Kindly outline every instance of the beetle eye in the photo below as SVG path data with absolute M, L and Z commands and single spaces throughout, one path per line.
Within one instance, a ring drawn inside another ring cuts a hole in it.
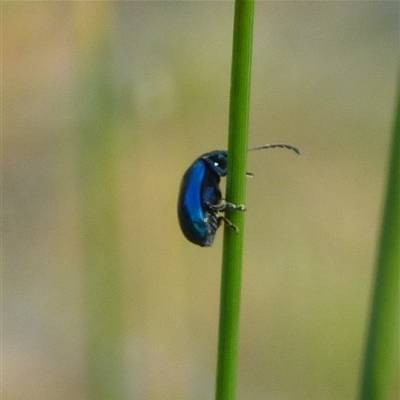
M 214 162 L 214 166 L 218 167 L 219 165 L 219 163 L 218 162 Z

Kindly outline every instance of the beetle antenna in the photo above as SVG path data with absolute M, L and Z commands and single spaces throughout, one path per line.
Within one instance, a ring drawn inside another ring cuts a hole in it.
M 252 148 L 251 148 L 247 151 L 262 150 L 260 149 L 279 148 L 284 148 L 295 151 L 296 153 L 300 155 L 301 153 L 300 149 L 290 144 L 280 143 L 276 143 L 274 144 L 267 144 L 265 145 Z

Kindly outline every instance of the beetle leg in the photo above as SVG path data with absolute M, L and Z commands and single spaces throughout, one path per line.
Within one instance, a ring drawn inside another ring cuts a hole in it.
M 246 211 L 246 209 L 247 209 L 245 205 L 235 205 L 235 204 L 224 201 L 225 205 L 224 210 L 237 211 Z
M 215 204 L 213 204 L 207 203 L 207 207 L 213 211 L 217 212 L 222 211 L 225 209 L 225 205 L 224 201 L 221 200 L 219 203 Z
M 225 217 L 223 216 L 219 216 L 218 219 L 218 226 L 220 226 L 223 220 L 230 228 L 231 228 L 237 233 L 239 233 L 239 231 L 238 227 Z
M 236 205 L 232 203 L 230 203 L 222 199 L 219 203 L 215 204 L 207 204 L 207 205 L 210 209 L 214 211 L 219 212 L 227 210 L 234 211 L 245 211 L 247 206 L 243 205 Z

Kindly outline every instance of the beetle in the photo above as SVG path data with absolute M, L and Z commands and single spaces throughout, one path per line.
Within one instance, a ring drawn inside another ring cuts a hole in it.
M 245 205 L 236 205 L 229 202 L 222 198 L 222 194 L 220 188 L 220 180 L 227 175 L 228 152 L 225 150 L 213 150 L 198 157 L 189 167 L 184 174 L 181 182 L 178 200 L 178 216 L 179 224 L 183 234 L 189 241 L 202 247 L 211 246 L 214 240 L 217 230 L 223 221 L 231 228 L 238 233 L 238 228 L 221 213 L 227 210 L 242 211 L 246 210 Z M 300 150 L 296 147 L 289 144 L 276 143 L 278 144 L 269 144 L 249 149 L 249 151 L 273 148 L 282 148 L 291 149 L 300 155 Z M 248 177 L 254 174 L 247 173 Z

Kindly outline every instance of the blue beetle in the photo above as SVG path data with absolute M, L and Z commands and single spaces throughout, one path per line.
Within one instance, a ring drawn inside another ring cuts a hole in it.
M 245 211 L 246 207 L 243 205 L 236 205 L 228 202 L 222 198 L 222 194 L 219 186 L 221 177 L 225 177 L 227 173 L 228 152 L 225 150 L 215 150 L 202 155 L 194 161 L 184 174 L 181 183 L 178 201 L 178 216 L 180 227 L 185 237 L 192 243 L 202 246 L 211 246 L 214 240 L 217 229 L 223 221 L 238 233 L 238 228 L 224 216 L 220 214 L 226 210 Z M 292 145 L 291 144 L 270 144 L 249 149 L 249 151 L 280 147 L 293 150 L 300 155 L 300 150 Z M 252 176 L 251 172 L 246 174 Z

